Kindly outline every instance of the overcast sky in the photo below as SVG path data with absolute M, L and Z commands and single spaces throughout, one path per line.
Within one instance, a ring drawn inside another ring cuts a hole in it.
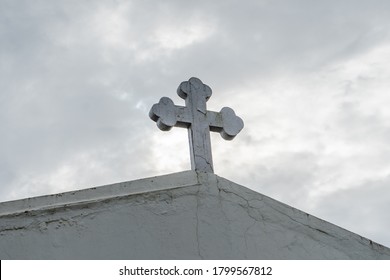
M 4 201 L 49 194 L 182 171 L 190 168 L 187 131 L 178 127 L 163 133 L 148 116 L 149 108 L 163 96 L 170 97 L 176 104 L 183 105 L 184 101 L 176 94 L 177 85 L 195 75 L 212 88 L 213 94 L 208 102 L 208 109 L 218 111 L 225 106 L 231 107 L 245 121 L 245 129 L 232 141 L 224 141 L 219 134 L 212 133 L 212 147 L 216 174 L 390 247 L 390 1 L 334 1 L 298 1 L 256 0 L 184 1 L 34 0 L 0 0 L 0 201 Z

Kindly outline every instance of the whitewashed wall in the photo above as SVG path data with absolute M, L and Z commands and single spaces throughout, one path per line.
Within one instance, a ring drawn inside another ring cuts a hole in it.
M 198 173 L 188 171 L 175 174 L 123 183 L 85 190 L 10 202 L 0 203 L 0 259 L 6 259 L 390 259 L 390 249 L 248 189 L 212 174 Z

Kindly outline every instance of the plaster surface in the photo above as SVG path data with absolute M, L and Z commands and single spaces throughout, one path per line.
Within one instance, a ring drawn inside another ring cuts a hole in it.
M 178 173 L 78 191 L 0 203 L 0 259 L 7 259 L 390 259 L 390 249 L 365 238 L 215 175 L 210 173 L 198 173 L 193 170 Z

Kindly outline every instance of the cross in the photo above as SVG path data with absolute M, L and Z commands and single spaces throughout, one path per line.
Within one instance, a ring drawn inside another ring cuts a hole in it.
M 244 125 L 242 119 L 238 117 L 232 109 L 228 107 L 222 108 L 220 112 L 207 111 L 206 103 L 212 94 L 211 88 L 205 84 L 204 85 L 200 79 L 192 77 L 187 81 L 182 82 L 177 89 L 177 93 L 181 98 L 185 99 L 185 107 L 174 105 L 173 101 L 167 97 L 162 97 L 158 103 L 153 105 L 149 113 L 150 118 L 157 123 L 158 128 L 164 131 L 170 130 L 173 126 L 187 128 L 189 137 L 191 158 L 191 168 L 196 171 L 213 173 L 213 167 L 211 150 L 210 131 L 219 132 L 225 140 L 232 140 L 242 129 Z

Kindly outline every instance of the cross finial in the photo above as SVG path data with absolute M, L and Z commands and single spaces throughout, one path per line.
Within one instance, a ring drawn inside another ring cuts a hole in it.
M 149 113 L 150 118 L 155 121 L 160 129 L 165 131 L 169 130 L 174 126 L 188 128 L 191 157 L 191 168 L 196 171 L 213 173 L 213 167 L 211 150 L 210 131 L 219 132 L 224 139 L 231 140 L 241 131 L 244 125 L 242 119 L 238 117 L 232 109 L 227 107 L 222 108 L 220 112 L 207 111 L 206 103 L 212 94 L 211 88 L 205 84 L 199 79 L 194 77 L 186 81 L 181 83 L 177 90 L 177 94 L 185 100 L 186 107 L 174 105 L 173 101 L 167 97 L 162 97 L 158 103 L 153 105 Z

